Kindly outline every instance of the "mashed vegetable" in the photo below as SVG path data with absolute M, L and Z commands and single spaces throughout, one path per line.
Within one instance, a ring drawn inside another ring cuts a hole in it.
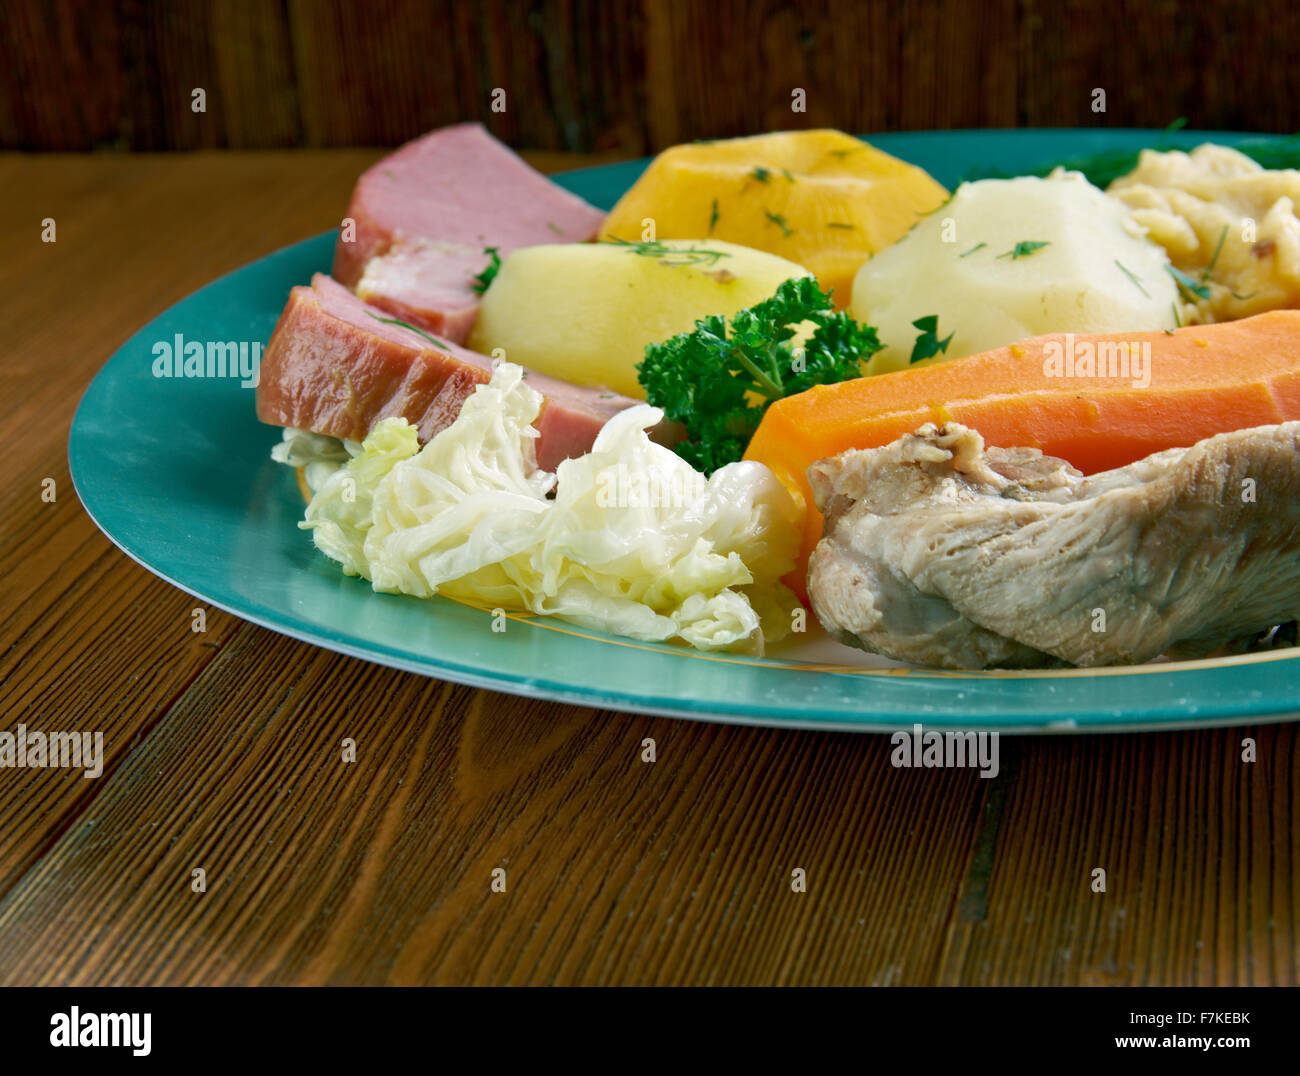
M 1205 322 L 1236 319 L 1273 309 L 1300 307 L 1300 222 L 1295 211 L 1300 199 L 1300 171 L 1293 169 L 1267 170 L 1248 157 L 1229 147 L 1205 144 L 1188 153 L 1143 151 L 1134 171 L 1112 182 L 1107 191 L 1131 209 L 1136 220 L 1147 229 L 1150 238 L 1164 247 L 1173 265 L 1190 276 L 1206 295 L 1183 295 L 1195 303 L 1188 319 Z
M 752 461 L 727 465 L 707 480 L 670 450 L 650 441 L 644 430 L 658 422 L 662 412 L 645 404 L 627 409 L 606 423 L 589 454 L 563 462 L 554 475 L 535 467 L 532 423 L 543 399 L 527 385 L 521 367 L 504 363 L 464 404 L 459 418 L 420 450 L 414 426 L 397 417 L 381 421 L 364 441 L 361 452 L 329 476 L 309 504 L 302 527 L 312 530 L 316 546 L 351 574 L 369 578 L 375 590 L 425 597 L 440 594 L 487 606 L 525 610 L 644 640 L 681 639 L 698 648 L 757 651 L 789 632 L 795 599 L 779 578 L 791 569 L 799 536 L 795 505 L 768 468 Z

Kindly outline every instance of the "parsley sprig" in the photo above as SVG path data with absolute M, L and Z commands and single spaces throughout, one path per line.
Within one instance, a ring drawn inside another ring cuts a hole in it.
M 830 299 L 810 276 L 784 281 L 772 297 L 731 316 L 713 315 L 696 321 L 694 330 L 648 346 L 637 373 L 650 403 L 663 409 L 667 418 L 686 426 L 686 439 L 677 446 L 678 454 L 706 474 L 741 458 L 767 407 L 774 401 L 813 387 L 860 377 L 862 363 L 881 348 L 876 331 L 833 309 Z M 816 328 L 798 349 L 791 343 L 801 322 L 812 322 Z
M 937 334 L 938 315 L 931 315 L 914 320 L 912 324 L 919 332 L 909 360 L 909 365 L 932 357 L 937 354 L 946 352 L 954 336 L 955 332 L 940 340 Z

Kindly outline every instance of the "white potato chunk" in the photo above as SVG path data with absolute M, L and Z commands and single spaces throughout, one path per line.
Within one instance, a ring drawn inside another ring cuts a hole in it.
M 868 365 L 871 374 L 908 367 L 920 331 L 913 322 L 936 315 L 935 335 L 941 341 L 953 334 L 948 349 L 936 359 L 954 358 L 1011 344 L 1027 337 L 1056 332 L 1094 333 L 1155 330 L 1176 327 L 1179 295 L 1164 250 L 1146 238 L 1126 207 L 1091 185 L 1079 173 L 1059 172 L 1048 178 L 1024 177 L 1007 180 L 984 180 L 960 185 L 949 202 L 922 220 L 907 236 L 866 262 L 856 275 L 850 310 L 857 319 L 876 326 L 884 346 Z

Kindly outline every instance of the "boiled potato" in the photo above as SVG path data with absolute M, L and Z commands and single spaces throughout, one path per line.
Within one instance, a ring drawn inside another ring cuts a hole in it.
M 772 296 L 783 280 L 810 274 L 802 266 L 767 253 L 721 241 L 696 239 L 627 244 L 608 243 L 545 245 L 524 248 L 509 255 L 484 295 L 468 346 L 486 355 L 501 347 L 508 361 L 578 384 L 603 387 L 637 398 L 644 398 L 635 367 L 643 359 L 645 346 L 693 329 L 695 321 L 708 315 L 731 314 Z
M 660 238 L 705 235 L 764 250 L 807 266 L 840 309 L 848 306 L 853 276 L 868 256 L 891 245 L 923 215 L 943 203 L 949 193 L 923 170 L 840 131 L 825 129 L 783 132 L 674 146 L 659 154 L 606 218 L 603 235 L 637 239 L 651 219 Z
M 920 332 L 913 322 L 937 315 L 936 338 L 953 336 L 947 350 L 936 358 L 954 358 L 1007 345 L 1030 336 L 1061 332 L 1090 333 L 1155 330 L 1176 327 L 1178 292 L 1163 249 L 1146 238 L 1125 207 L 1090 184 L 1079 173 L 1056 173 L 1052 177 L 978 181 L 961 185 L 949 203 L 920 222 L 907 236 L 863 265 L 855 278 L 851 310 L 855 317 L 876 327 L 884 347 L 870 360 L 869 372 L 878 373 L 907 367 Z

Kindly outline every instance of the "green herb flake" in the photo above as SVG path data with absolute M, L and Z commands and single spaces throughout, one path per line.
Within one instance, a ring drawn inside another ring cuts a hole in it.
M 774 213 L 765 209 L 764 212 L 766 217 L 769 222 L 779 227 L 782 231 L 784 238 L 788 238 L 795 233 L 788 225 L 786 219 L 783 215 Z
M 988 244 L 982 241 L 960 255 L 959 258 L 964 258 L 986 247 Z
M 449 351 L 449 346 L 445 343 L 421 329 L 397 318 L 384 318 L 367 311 L 367 315 L 382 323 L 401 327 L 419 335 L 444 350 Z
M 787 181 L 792 183 L 796 181 L 795 176 L 787 169 L 782 169 L 783 174 Z
M 1176 303 L 1171 303 L 1171 308 L 1173 312 L 1175 323 L 1178 328 L 1182 328 L 1183 326 L 1179 312 Z
M 563 229 L 553 222 L 547 220 L 546 224 L 548 228 L 554 233 L 562 236 L 566 234 Z
M 836 221 L 828 221 L 825 227 L 845 230 L 856 230 L 856 226 L 851 223 Z
M 1050 241 L 1021 241 L 1016 243 L 1012 249 L 996 256 L 1000 258 L 1009 258 L 1014 261 L 1031 255 L 1046 246 L 1050 245 Z
M 489 258 L 489 262 L 482 272 L 474 276 L 474 282 L 471 286 L 477 295 L 483 295 L 497 275 L 501 267 L 501 261 L 497 247 L 487 247 L 482 250 Z
M 635 242 L 616 237 L 599 241 L 599 242 L 620 247 L 635 255 L 653 258 L 670 265 L 716 264 L 720 258 L 732 256 L 727 252 L 697 247 L 673 248 L 658 240 L 644 240 Z
M 718 199 L 714 198 L 712 202 L 711 214 L 708 227 L 708 234 L 712 234 L 715 226 L 719 218 L 719 206 Z
M 1146 297 L 1151 298 L 1150 294 L 1142 284 L 1138 277 L 1134 274 L 1115 258 L 1115 263 L 1120 269 Z
M 1199 282 L 1187 274 L 1170 265 L 1165 265 L 1166 269 L 1175 280 L 1180 290 L 1188 297 L 1189 301 L 1206 300 L 1210 298 L 1210 289 L 1208 285 Z
M 940 340 L 937 335 L 938 315 L 932 315 L 913 320 L 912 325 L 920 331 L 908 363 L 915 363 L 932 357 L 937 354 L 946 352 L 955 332 Z
M 1213 254 L 1209 262 L 1201 274 L 1201 280 L 1204 284 L 1210 282 L 1212 273 L 1221 253 L 1229 228 L 1226 223 L 1222 229 Z
M 753 178 L 760 182 L 765 184 L 769 182 L 771 174 L 769 170 L 761 166 L 757 166 L 748 174 Z

